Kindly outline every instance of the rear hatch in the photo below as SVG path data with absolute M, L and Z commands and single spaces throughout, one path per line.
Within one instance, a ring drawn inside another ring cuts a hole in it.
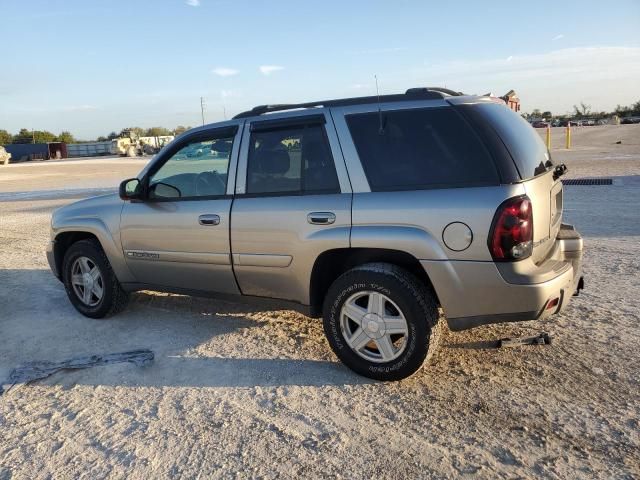
M 562 197 L 563 193 L 561 180 L 553 180 L 553 173 L 551 172 L 531 178 L 524 183 L 526 193 L 532 203 L 532 209 L 534 226 L 533 233 L 533 248 L 532 257 L 534 262 L 537 263 L 545 259 L 553 246 L 561 225 L 562 211 Z
M 486 135 L 490 126 L 493 133 L 497 134 L 510 159 L 517 169 L 517 179 L 505 179 L 509 183 L 514 180 L 523 182 L 527 196 L 531 199 L 533 218 L 533 248 L 532 259 L 537 263 L 542 261 L 548 256 L 561 225 L 563 200 L 562 182 L 558 179 L 554 179 L 554 166 L 545 144 L 538 133 L 521 116 L 504 105 L 489 101 L 480 102 L 461 106 L 468 119 L 473 123 L 484 122 L 479 130 Z M 494 147 L 489 149 L 494 150 L 494 156 L 502 154 Z M 503 157 L 497 161 L 504 161 Z

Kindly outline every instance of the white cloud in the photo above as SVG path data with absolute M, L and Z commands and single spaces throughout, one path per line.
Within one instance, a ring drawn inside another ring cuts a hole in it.
M 200 0 L 185 0 L 186 5 L 193 7 L 199 7 L 200 5 Z
M 359 50 L 350 50 L 345 53 L 352 55 L 363 55 L 380 54 L 395 53 L 401 51 L 406 50 L 406 47 L 386 47 L 382 48 L 369 49 Z
M 90 111 L 97 110 L 97 106 L 90 105 L 84 104 L 86 105 L 78 105 L 68 106 L 63 108 L 63 111 L 71 112 L 84 111 Z
M 509 62 L 512 60 L 513 60 L 514 57 L 512 55 L 508 57 L 507 57 L 506 61 Z
M 264 75 L 267 76 L 277 71 L 283 70 L 284 68 L 283 66 L 273 65 L 263 65 L 259 67 L 259 71 Z
M 356 84 L 352 84 L 351 87 L 352 89 L 361 90 L 372 88 L 373 87 L 369 84 L 365 84 L 357 83 Z
M 218 67 L 212 70 L 213 75 L 214 74 L 223 77 L 233 76 L 238 74 L 239 72 L 238 70 L 231 68 L 222 67 Z
M 560 39 L 564 38 L 564 34 L 559 34 L 552 38 L 553 41 L 561 40 Z
M 224 89 L 220 91 L 220 95 L 222 99 L 231 98 L 237 98 L 242 96 L 241 92 L 237 90 L 226 90 Z

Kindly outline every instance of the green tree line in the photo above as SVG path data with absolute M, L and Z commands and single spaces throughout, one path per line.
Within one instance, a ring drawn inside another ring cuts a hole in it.
M 0 129 L 0 145 L 60 142 L 71 143 L 82 143 L 83 141 L 76 139 L 72 133 L 68 131 L 63 131 L 57 135 L 49 131 L 43 130 L 30 130 L 23 128 L 16 134 L 12 134 L 4 129 Z M 100 136 L 95 140 L 84 141 L 84 142 L 99 141 L 106 141 L 125 136 L 128 136 L 130 130 L 140 136 L 154 136 L 179 135 L 190 129 L 190 126 L 183 126 L 181 125 L 172 130 L 162 127 L 153 127 L 145 129 L 138 127 L 133 127 L 121 130 L 119 133 L 114 131 L 105 136 Z
M 573 112 L 569 114 L 555 115 L 548 111 L 542 111 L 539 109 L 535 109 L 529 114 L 522 114 L 526 118 L 543 118 L 548 120 L 554 118 L 560 118 L 564 119 L 568 118 L 577 119 L 582 119 L 589 118 L 598 119 L 607 118 L 616 115 L 621 118 L 632 116 L 640 116 L 640 100 L 629 106 L 625 106 L 617 105 L 615 109 L 611 112 L 600 111 L 602 112 L 592 111 L 591 106 L 583 102 L 578 105 L 574 105 Z

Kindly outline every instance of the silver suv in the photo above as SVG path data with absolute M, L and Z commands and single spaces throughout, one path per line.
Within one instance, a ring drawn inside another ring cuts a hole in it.
M 396 380 L 413 374 L 436 347 L 442 313 L 452 331 L 493 323 L 540 319 L 562 311 L 581 286 L 582 237 L 571 226 L 562 224 L 562 165 L 555 166 L 538 134 L 516 113 L 486 97 L 467 97 L 444 89 L 426 88 L 395 95 L 257 107 L 230 120 L 189 130 L 163 149 L 137 177 L 122 182 L 119 193 L 80 201 L 53 212 L 52 239 L 47 256 L 54 274 L 63 282 L 70 300 L 80 313 L 98 319 L 123 309 L 129 292 L 144 289 L 200 295 L 229 294 L 285 299 L 310 316 L 323 316 L 325 334 L 336 355 L 355 372 L 375 379 Z

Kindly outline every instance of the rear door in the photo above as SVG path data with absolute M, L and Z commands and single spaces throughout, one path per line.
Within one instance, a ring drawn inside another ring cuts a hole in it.
M 314 262 L 322 252 L 337 248 L 348 248 L 351 223 L 351 188 L 330 116 L 321 108 L 310 114 L 306 111 L 258 118 L 247 121 L 242 141 L 235 197 L 232 208 L 231 239 L 234 269 L 242 294 L 289 299 L 305 304 L 309 304 L 309 281 Z

